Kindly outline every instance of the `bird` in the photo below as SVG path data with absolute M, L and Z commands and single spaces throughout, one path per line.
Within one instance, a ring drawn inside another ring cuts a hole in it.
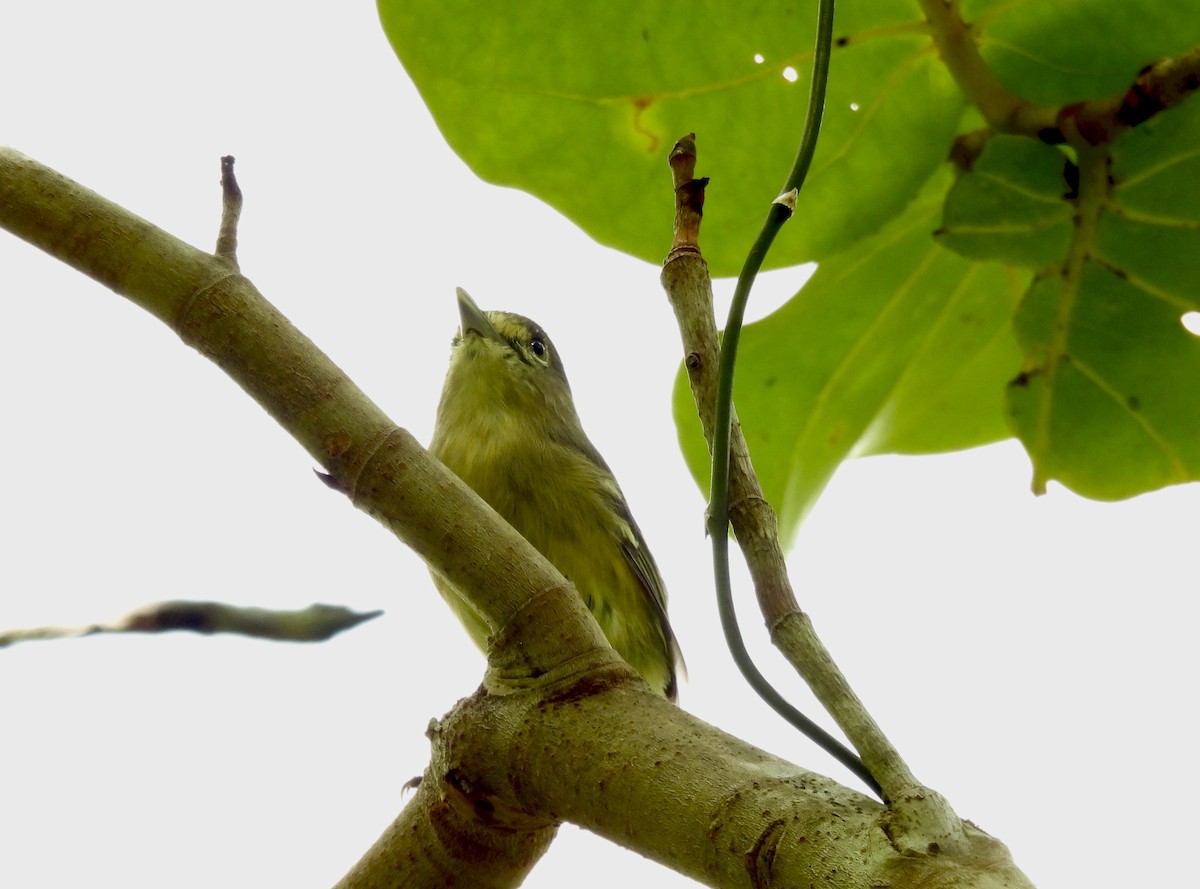
M 575 407 L 560 354 L 544 330 L 529 318 L 506 311 L 482 311 L 461 287 L 456 291 L 461 325 L 452 342 L 450 362 L 440 398 L 430 452 L 479 495 L 573 583 L 611 645 L 656 692 L 676 702 L 679 676 L 686 669 L 667 615 L 667 598 L 662 577 L 613 473 L 585 433 Z M 462 596 L 435 573 L 435 584 L 477 645 L 486 648 L 489 629 Z

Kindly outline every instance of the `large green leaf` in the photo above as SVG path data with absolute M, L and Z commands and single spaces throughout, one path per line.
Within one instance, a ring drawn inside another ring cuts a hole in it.
M 769 265 L 821 259 L 820 270 L 793 302 L 746 332 L 737 386 L 738 409 L 766 490 L 790 536 L 843 458 L 885 451 L 919 453 L 966 447 L 1017 433 L 1035 460 L 1035 488 L 1053 477 L 1092 497 L 1120 497 L 1196 476 L 1200 468 L 1200 344 L 1179 322 L 1196 305 L 1200 266 L 1200 161 L 1196 111 L 1185 106 L 1120 138 L 1109 154 L 1114 185 L 1097 176 L 1097 159 L 1013 136 L 993 136 L 967 172 L 937 171 L 954 135 L 978 124 L 942 65 L 914 0 L 875 0 L 840 4 L 825 129 L 797 212 L 778 240 Z M 671 202 L 665 156 L 675 138 L 698 133 L 701 175 L 711 176 L 702 247 L 715 275 L 736 272 L 792 159 L 805 109 L 815 6 L 774 0 L 758 4 L 617 0 L 611 3 L 483 5 L 457 0 L 379 0 L 383 27 L 450 144 L 484 179 L 525 189 L 553 205 L 602 242 L 655 262 L 666 252 Z M 986 61 L 1004 86 L 1031 102 L 1055 105 L 1120 93 L 1143 65 L 1200 41 L 1200 23 L 1191 4 L 1156 0 L 1132 4 L 1110 0 L 963 0 L 959 4 Z M 707 479 L 707 455 L 681 384 L 676 403 L 685 453 L 700 478 Z
M 1054 478 L 1087 497 L 1119 499 L 1169 484 L 1200 479 L 1200 340 L 1181 324 L 1184 315 L 1200 308 L 1200 104 L 1193 101 L 1125 134 L 1107 154 L 1084 160 L 1078 204 L 1081 221 L 1061 262 L 1034 282 L 1016 317 L 1016 329 L 1026 356 L 1024 371 L 1009 389 L 1013 424 L 1035 463 L 1035 490 Z
M 1009 406 L 1014 428 L 1034 460 L 1036 491 L 1054 477 L 1081 494 L 1102 499 L 1120 498 L 1199 477 L 1200 462 L 1200 341 L 1186 330 L 1180 319 L 1200 304 L 1200 149 L 1200 104 L 1178 107 L 1123 135 L 1108 149 L 1085 151 L 1078 167 L 1061 150 L 1018 137 L 995 137 L 948 193 L 939 240 L 971 259 L 990 259 L 1042 269 L 1015 314 L 1016 329 L 1024 354 L 1023 368 L 1009 389 Z
M 938 245 L 932 238 L 950 176 L 948 168 L 930 182 L 918 201 L 883 230 L 823 264 L 790 303 L 762 321 L 745 327 L 735 387 L 736 407 L 766 496 L 779 513 L 784 540 L 789 540 L 842 459 L 869 453 L 942 451 L 968 447 L 1007 437 L 1002 392 L 1021 360 L 1010 327 L 1013 306 L 1030 277 L 993 263 L 974 263 Z M 677 378 L 674 405 L 684 453 L 697 478 L 707 478 L 708 457 L 685 376 Z
M 657 263 L 668 249 L 672 208 L 667 152 L 682 134 L 697 132 L 701 155 L 699 174 L 711 177 L 703 243 L 706 257 L 715 275 L 735 274 L 794 158 L 805 112 L 815 24 L 815 4 L 778 1 L 750 4 L 702 0 L 684 5 L 668 0 L 620 0 L 583 4 L 535 0 L 518 4 L 483 4 L 461 0 L 379 0 L 385 32 L 451 146 L 485 180 L 523 188 L 560 210 L 601 242 Z M 768 260 L 774 267 L 824 257 L 870 233 L 901 211 L 944 157 L 963 108 L 962 96 L 940 63 L 911 0 L 874 0 L 840 6 L 824 131 L 798 211 Z

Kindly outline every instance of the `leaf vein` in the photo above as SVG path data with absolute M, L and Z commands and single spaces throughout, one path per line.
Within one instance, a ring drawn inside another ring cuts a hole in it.
M 845 353 L 823 385 L 808 417 L 797 435 L 791 463 L 795 465 L 795 455 L 808 440 L 817 425 L 817 419 L 823 415 L 828 407 L 833 394 L 851 370 L 860 366 L 858 357 L 872 340 L 872 336 L 882 325 L 903 303 L 904 299 L 932 262 L 938 248 L 932 247 L 914 267 L 889 297 L 884 305 Z
M 1123 280 L 1144 293 L 1182 312 L 1195 310 L 1200 304 L 1200 300 L 1188 298 L 1182 295 L 1171 292 L 1155 285 L 1093 250 L 1089 256 L 1092 261 L 1109 273 Z
M 1087 363 L 1073 355 L 1072 365 L 1101 392 L 1114 402 L 1135 424 L 1164 456 L 1179 481 L 1186 481 L 1190 479 L 1186 464 L 1175 449 L 1170 444 L 1168 440 L 1142 412 L 1131 409 L 1126 398 L 1097 371 Z

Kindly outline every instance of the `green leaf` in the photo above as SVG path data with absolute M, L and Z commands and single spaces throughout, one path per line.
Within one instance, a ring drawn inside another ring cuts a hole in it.
M 764 492 L 780 516 L 783 539 L 788 542 L 842 459 L 870 453 L 943 451 L 973 446 L 1007 437 L 1002 392 L 1021 361 L 1009 327 L 1013 308 L 1030 277 L 994 264 L 973 263 L 936 244 L 930 235 L 937 223 L 950 175 L 948 168 L 934 178 L 909 210 L 879 233 L 823 263 L 802 290 L 778 312 L 744 330 L 735 387 L 736 406 Z M 680 372 L 673 398 L 684 454 L 701 484 L 707 487 L 708 457 L 685 376 Z
M 1177 0 L 1049 0 L 964 0 L 962 13 L 979 39 L 981 55 L 999 80 L 1012 92 L 1032 102 L 1054 106 L 1116 94 L 1129 87 L 1140 68 L 1162 57 L 1178 54 L 1200 40 L 1196 4 Z
M 760 4 L 634 0 L 581 4 L 542 1 L 489 5 L 457 0 L 379 0 L 380 17 L 390 41 L 450 144 L 482 179 L 527 190 L 558 209 L 599 241 L 657 264 L 669 248 L 673 202 L 667 155 L 676 138 L 695 131 L 700 149 L 699 175 L 710 176 L 703 248 L 714 275 L 735 275 L 792 163 L 805 117 L 816 9 L 778 0 Z M 938 60 L 912 0 L 873 0 L 840 8 L 824 128 L 799 208 L 768 259 L 768 266 L 788 265 L 829 255 L 854 243 L 900 212 L 944 158 L 963 108 L 962 96 Z
M 1069 188 L 1063 172 L 1068 160 L 1060 150 L 1022 136 L 997 136 L 990 139 L 970 170 L 959 177 L 947 195 L 940 236 L 942 244 L 971 259 L 996 260 L 1039 268 L 1062 261 L 1073 232 L 1074 205 L 1065 198 Z
M 1081 165 L 1080 223 L 1062 265 L 1036 280 L 1014 320 L 1026 357 L 1025 370 L 1010 388 L 1009 404 L 1014 426 L 1034 461 L 1036 491 L 1055 478 L 1080 494 L 1099 499 L 1120 499 L 1170 484 L 1200 478 L 1200 340 L 1183 327 L 1182 316 L 1200 308 L 1200 132 L 1200 105 L 1193 100 L 1126 133 L 1112 148 L 1110 157 L 1099 154 Z
M 796 215 L 778 238 L 769 266 L 820 259 L 817 275 L 786 307 L 746 332 L 737 386 L 738 410 L 766 490 L 789 537 L 843 458 L 881 452 L 923 453 L 972 446 L 1017 432 L 1035 462 L 1035 488 L 1054 477 L 1090 497 L 1121 497 L 1196 476 L 1200 462 L 1199 344 L 1179 320 L 1196 307 L 1200 265 L 1200 133 L 1193 101 L 1121 137 L 1108 156 L 1073 152 L 1010 136 L 994 136 L 957 182 L 942 161 L 974 116 L 935 53 L 917 5 L 908 0 L 840 5 L 824 130 Z M 451 145 L 483 179 L 524 189 L 553 205 L 601 242 L 657 263 L 668 247 L 672 201 L 666 155 L 675 139 L 695 131 L 700 149 L 699 175 L 710 177 L 702 246 L 714 275 L 737 271 L 793 159 L 805 111 L 815 15 L 781 0 L 752 5 L 700 0 L 684 7 L 669 0 L 482 5 L 459 0 L 379 0 L 383 28 Z M 1200 37 L 1192 4 L 1173 2 L 962 0 L 960 8 L 998 80 L 1020 97 L 1049 106 L 1120 94 L 1146 62 L 1183 50 Z M 707 482 L 707 453 L 694 422 L 690 396 L 680 387 L 675 401 L 686 455 L 700 478 Z

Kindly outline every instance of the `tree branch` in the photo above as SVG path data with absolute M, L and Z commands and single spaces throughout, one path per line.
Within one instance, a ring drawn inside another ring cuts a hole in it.
M 1112 97 L 1069 104 L 1060 108 L 1038 106 L 1010 92 L 1001 85 L 980 54 L 971 27 L 960 16 L 957 3 L 950 0 L 919 0 L 932 39 L 943 62 L 968 99 L 979 111 L 994 131 L 1030 136 L 1052 144 L 1067 142 L 1094 147 L 1110 143 L 1126 130 L 1178 105 L 1200 89 L 1200 45 L 1177 56 L 1149 64 L 1138 73 L 1130 88 Z
M 752 578 L 759 603 L 774 644 L 784 653 L 860 754 L 891 805 L 894 818 L 893 842 L 906 853 L 923 854 L 930 848 L 950 849 L 963 843 L 962 824 L 943 797 L 920 784 L 859 699 L 817 635 L 809 617 L 798 606 L 779 541 L 777 517 L 762 492 L 735 411 L 731 428 L 729 481 L 730 521 Z M 664 264 L 661 279 L 679 324 L 689 379 L 705 439 L 713 447 L 720 343 L 713 310 L 709 270 L 694 240 L 700 225 L 699 217 L 689 218 L 692 210 L 678 206 L 681 199 L 697 203 L 680 179 L 693 174 L 695 159 L 694 138 L 690 135 L 678 143 L 671 156 L 677 204 L 676 215 L 684 219 L 686 235 L 678 235 Z
M 728 737 L 650 692 L 608 645 L 577 594 L 545 560 L 474 494 L 390 421 L 320 352 L 223 260 L 200 252 L 18 153 L 0 149 L 0 224 L 149 309 L 225 370 L 300 442 L 355 504 L 382 522 L 471 600 L 494 631 L 484 685 L 433 729 L 434 757 L 422 787 L 399 821 L 342 883 L 342 888 L 445 884 L 434 863 L 412 884 L 401 879 L 415 859 L 447 853 L 436 812 L 463 820 L 455 835 L 475 840 L 439 859 L 457 867 L 459 854 L 516 876 L 540 855 L 557 820 L 569 819 L 716 886 L 743 886 L 779 876 L 800 884 L 982 887 L 1028 887 L 1001 843 L 971 828 L 966 847 L 918 857 L 900 855 L 887 840 L 888 818 L 873 801 Z
M 434 754 L 420 789 L 441 781 L 448 806 L 495 820 L 531 844 L 548 826 L 536 816 L 552 799 L 555 814 L 712 887 L 793 886 L 989 889 L 1030 887 L 1001 844 L 971 825 L 966 828 L 964 841 L 954 853 L 901 855 L 888 843 L 889 817 L 877 802 L 755 748 L 700 721 L 662 699 L 629 685 L 609 688 L 600 694 L 475 694 L 429 730 Z M 337 889 L 408 887 L 416 865 L 402 859 L 395 847 L 409 824 L 407 810 L 379 841 L 367 858 L 390 862 L 398 877 L 365 882 L 343 881 Z M 637 731 L 614 731 L 614 727 L 631 725 Z
M 451 776 L 445 779 L 431 767 L 419 782 L 413 798 L 366 853 L 336 885 L 334 889 L 415 889 L 456 885 L 482 889 L 516 889 L 528 873 L 547 850 L 557 831 L 557 822 L 498 809 L 482 815 L 481 795 Z M 437 730 L 434 722 L 428 733 L 432 738 Z
M 931 37 L 943 62 L 968 99 L 980 112 L 990 127 L 998 131 L 1051 138 L 1047 135 L 1057 129 L 1057 110 L 1034 105 L 1008 91 L 999 82 L 979 53 L 974 36 L 959 14 L 956 2 L 949 0 L 917 0 L 927 22 Z
M 1145 67 L 1139 72 L 1130 88 L 1123 93 L 1104 99 L 1068 105 L 1059 111 L 1058 120 L 1066 141 L 1076 141 L 1072 138 L 1076 133 L 1088 146 L 1095 147 L 1111 143 L 1125 131 L 1146 121 L 1158 114 L 1175 107 L 1196 93 L 1200 86 L 1200 45 L 1178 56 L 1161 60 Z

